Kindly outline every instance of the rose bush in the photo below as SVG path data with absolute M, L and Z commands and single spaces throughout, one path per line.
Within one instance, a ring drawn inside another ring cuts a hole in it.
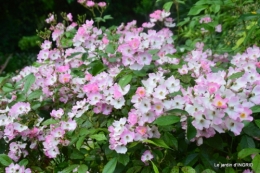
M 150 15 L 150 22 L 144 24 L 140 27 L 136 27 L 136 20 L 116 27 L 107 28 L 94 26 L 94 20 L 86 20 L 82 26 L 73 21 L 73 16 L 69 14 L 64 16 L 67 23 L 56 23 L 54 15 L 50 15 L 46 22 L 50 24 L 51 36 L 47 32 L 41 35 L 47 39 L 42 43 L 41 49 L 33 66 L 29 66 L 23 69 L 15 76 L 8 76 L 0 78 L 1 89 L 0 136 L 5 146 L 4 153 L 0 155 L 0 161 L 6 172 L 102 172 L 106 173 L 119 172 L 165 172 L 211 172 L 225 170 L 227 172 L 242 171 L 247 168 L 241 167 L 235 168 L 229 167 L 225 168 L 215 167 L 216 163 L 253 163 L 252 169 L 257 173 L 260 168 L 257 164 L 260 160 L 258 145 L 255 141 L 260 139 L 259 130 L 260 124 L 256 113 L 260 112 L 259 108 L 260 88 L 259 62 L 260 48 L 256 45 L 246 48 L 244 52 L 234 54 L 222 53 L 215 53 L 213 47 L 207 46 L 208 40 L 193 40 L 193 44 L 183 46 L 175 45 L 175 34 L 167 27 L 174 27 L 175 23 L 167 10 L 157 10 Z M 199 28 L 201 36 L 207 38 L 207 34 L 219 34 L 222 30 L 222 26 L 207 15 L 197 20 L 205 29 Z M 92 1 L 82 1 L 78 1 L 94 12 L 95 8 L 101 11 L 105 9 L 107 3 L 100 3 L 96 4 Z M 157 24 L 167 26 L 157 30 L 152 28 Z M 105 16 L 95 19 L 99 22 L 110 18 Z

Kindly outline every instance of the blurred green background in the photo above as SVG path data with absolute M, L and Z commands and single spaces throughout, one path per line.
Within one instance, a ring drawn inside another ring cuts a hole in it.
M 87 19 L 91 18 L 90 12 L 78 3 L 77 0 L 14 0 L 8 1 L 4 0 L 0 0 L 1 3 L 0 8 L 0 47 L 0 75 L 3 75 L 14 72 L 35 61 L 37 54 L 40 49 L 36 43 L 38 40 L 43 41 L 36 35 L 36 30 L 42 30 L 46 27 L 48 27 L 45 21 L 49 13 L 53 12 L 58 15 L 62 12 L 72 13 L 75 20 L 77 15 L 87 14 Z M 154 1 L 148 0 L 144 1 L 140 0 L 105 0 L 105 2 L 110 3 L 109 7 L 104 14 L 109 14 L 115 18 L 103 25 L 109 26 L 114 25 L 119 25 L 123 22 L 127 22 L 138 18 L 139 23 L 144 22 L 147 15 L 154 7 Z M 98 3 L 102 1 L 94 1 Z M 5 67 L 3 71 L 3 66 Z
M 40 48 L 37 42 L 42 41 L 37 35 L 36 30 L 42 31 L 49 26 L 44 22 L 49 13 L 55 13 L 58 17 L 59 22 L 63 21 L 60 15 L 61 12 L 72 13 L 75 22 L 77 19 L 77 15 L 81 15 L 86 14 L 88 20 L 92 17 L 90 12 L 78 3 L 77 0 L 4 0 L 0 0 L 0 43 L 0 76 L 6 75 L 8 73 L 14 73 L 26 66 L 32 64 L 35 60 Z M 129 22 L 133 20 L 137 20 L 137 25 L 140 26 L 144 22 L 149 21 L 149 14 L 157 9 L 161 9 L 166 2 L 173 1 L 171 0 L 94 0 L 94 2 L 100 2 L 105 1 L 109 6 L 103 15 L 110 15 L 114 18 L 100 25 L 108 27 L 114 25 L 118 25 Z M 185 0 L 185 4 L 181 4 L 178 8 L 179 12 L 179 19 L 183 19 L 187 14 L 190 8 L 198 0 Z M 176 9 L 173 5 L 171 11 L 173 18 L 177 17 Z M 174 0 L 174 2 L 179 2 L 179 0 Z

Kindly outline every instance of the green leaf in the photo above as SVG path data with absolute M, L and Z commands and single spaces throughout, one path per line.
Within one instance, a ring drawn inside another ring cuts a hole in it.
M 258 120 L 254 120 L 255 124 L 260 128 L 260 119 L 256 119 Z
M 134 166 L 130 168 L 129 168 L 126 173 L 139 173 L 142 168 L 142 166 Z
M 241 139 L 240 145 L 241 147 L 241 149 L 250 148 L 255 148 L 255 144 L 253 138 L 246 135 L 243 135 Z
M 48 119 L 41 124 L 44 126 L 46 126 L 51 124 L 55 124 L 59 122 L 59 120 L 56 120 L 51 118 L 49 119 Z
M 232 167 L 229 167 L 225 168 L 225 173 L 236 173 L 236 172 Z
M 84 159 L 85 158 L 83 153 L 82 153 L 78 150 L 74 148 L 72 152 L 70 154 L 70 159 Z
M 16 100 L 17 101 L 18 101 L 22 102 L 26 100 L 26 96 L 23 94 L 18 94 Z
M 260 137 L 260 131 L 258 127 L 256 126 L 254 122 L 250 122 L 248 125 L 243 128 L 243 132 L 252 137 Z
M 183 75 L 182 75 L 180 79 L 183 83 L 185 83 L 189 84 L 191 80 L 191 76 L 189 75 L 185 75 L 187 74 Z
M 156 146 L 161 147 L 168 149 L 172 149 L 161 139 L 153 138 L 145 140 L 142 141 L 145 142 L 152 144 Z
M 91 67 L 90 73 L 94 76 L 100 73 L 105 70 L 106 70 L 106 68 L 102 62 L 98 60 L 92 62 L 88 65 Z
M 174 135 L 168 132 L 165 132 L 162 138 L 167 145 L 171 147 L 174 147 L 174 149 L 178 150 L 178 140 L 173 136 Z
M 153 55 L 155 56 L 152 56 L 152 60 L 154 60 L 154 61 L 159 59 L 161 58 L 157 55 Z
M 86 173 L 88 170 L 88 166 L 84 164 L 81 164 L 78 169 L 78 173 Z
M 5 83 L 2 89 L 5 93 L 6 93 L 10 92 L 14 90 L 14 86 L 13 88 L 12 84 L 9 83 Z
M 260 161 L 260 156 L 258 153 L 254 158 L 252 162 L 253 165 L 252 168 L 254 172 L 259 173 L 260 171 L 260 163 L 259 165 Z
M 238 158 L 242 159 L 252 154 L 255 154 L 260 152 L 260 149 L 252 148 L 245 148 L 247 149 L 242 149 L 238 154 Z
M 64 37 L 60 39 L 62 40 L 60 42 L 62 47 L 65 48 L 71 47 L 73 44 L 72 39 L 69 39 Z
M 26 159 L 24 159 L 20 161 L 19 164 L 21 166 L 25 166 L 26 168 L 26 165 L 30 162 Z
M 184 166 L 184 168 L 183 166 L 181 170 L 184 172 L 182 173 L 196 173 L 195 169 L 191 168 L 193 167 L 188 166 Z
M 183 163 L 184 165 L 193 166 L 198 160 L 198 154 L 197 153 L 194 153 L 190 154 L 186 157 L 184 162 Z
M 76 148 L 79 150 L 81 147 L 86 137 L 87 136 L 80 136 L 77 142 L 76 143 Z
M 121 163 L 125 166 L 128 164 L 130 159 L 128 155 L 126 154 L 119 154 L 117 158 L 118 162 Z
M 104 134 L 100 133 L 98 134 L 90 135 L 89 137 L 98 141 L 100 141 L 107 140 L 106 136 Z
M 122 87 L 120 88 L 123 88 L 128 84 L 131 82 L 132 78 L 132 74 L 129 74 L 124 76 L 119 80 L 118 84 Z
M 82 58 L 81 56 L 82 61 L 86 61 L 88 57 L 89 56 L 87 52 L 85 52 L 82 56 Z
M 113 44 L 111 43 L 109 43 L 106 47 L 105 52 L 107 53 L 111 53 L 111 54 L 115 53 L 115 48 Z
M 192 139 L 196 136 L 197 132 L 196 128 L 193 126 L 191 122 L 192 122 L 192 118 L 190 117 L 188 118 L 187 131 L 187 139 L 190 140 Z
M 212 6 L 211 4 L 210 10 L 215 13 L 219 12 L 220 8 L 220 5 L 213 4 Z
M 153 169 L 155 173 L 159 173 L 159 171 L 156 165 L 151 161 Z
M 228 77 L 228 79 L 236 79 L 242 77 L 244 74 L 244 72 L 239 72 L 235 73 Z
M 173 1 L 169 1 L 171 2 L 168 2 L 163 5 L 163 9 L 167 12 L 169 12 L 173 3 Z
M 110 160 L 105 166 L 102 172 L 103 173 L 114 173 L 115 167 L 116 169 L 117 162 L 117 158 L 114 158 Z
M 102 18 L 106 20 L 112 19 L 114 18 L 110 15 L 106 15 Z
M 244 21 L 255 19 L 259 17 L 259 15 L 250 13 L 246 14 L 242 14 L 238 19 L 239 20 L 246 20 Z
M 200 13 L 200 12 L 208 7 L 207 5 L 196 5 L 192 7 L 189 12 L 188 15 L 196 15 Z
M 28 99 L 29 100 L 37 99 L 43 94 L 42 90 L 37 90 L 33 91 L 33 92 L 29 94 Z
M 159 51 L 159 49 L 151 49 L 147 51 L 149 52 L 148 53 L 153 55 L 158 53 Z
M 29 89 L 35 81 L 36 79 L 34 75 L 33 74 L 29 74 L 29 75 L 25 77 L 25 79 L 24 90 L 23 90 L 25 94 L 27 93 Z
M 259 113 L 260 111 L 260 105 L 256 105 L 250 108 L 252 111 L 252 113 Z
M 167 116 L 162 116 L 156 119 L 153 123 L 154 124 L 158 124 L 156 125 L 163 126 L 170 125 L 175 123 L 180 122 L 180 118 L 179 116 L 171 115 L 165 115 Z
M 169 110 L 165 113 L 175 114 L 188 115 L 190 114 L 186 111 L 181 109 L 172 109 L 170 110 Z M 182 94 L 180 93 L 179 93 L 177 94 Z
M 207 169 L 202 172 L 203 173 L 216 173 L 216 172 L 210 169 Z
M 172 168 L 170 173 L 179 173 L 179 167 L 177 166 L 175 166 Z
M 33 110 L 37 110 L 40 106 L 41 108 L 41 102 L 37 101 L 38 102 L 33 102 L 31 103 L 31 107 Z
M 12 162 L 12 160 L 5 154 L 0 154 L 0 163 L 4 166 L 9 166 Z
M 82 54 L 82 52 L 74 52 L 76 53 L 71 53 L 71 55 L 66 58 L 70 59 L 78 55 Z
M 62 170 L 61 173 L 71 173 L 74 169 L 78 167 L 78 165 L 76 164 L 72 164 L 74 165 L 71 165 L 68 167 Z

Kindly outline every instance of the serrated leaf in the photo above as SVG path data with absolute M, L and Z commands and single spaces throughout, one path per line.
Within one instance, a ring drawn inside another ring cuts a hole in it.
M 126 154 L 119 154 L 117 158 L 118 162 L 121 163 L 125 166 L 128 164 L 130 159 L 128 155 Z
M 41 108 L 41 102 L 37 102 L 39 101 L 35 102 L 33 102 L 31 103 L 31 107 L 33 110 L 37 110 L 40 106 Z
M 111 43 L 109 43 L 106 47 L 105 52 L 107 53 L 111 53 L 112 55 L 115 51 L 115 48 L 113 44 Z
M 260 128 L 260 119 L 256 119 L 258 120 L 254 120 L 256 125 Z
M 6 82 L 2 88 L 2 91 L 6 93 L 10 92 L 14 90 L 14 87 L 11 85 L 13 84 L 7 83 Z
M 248 125 L 243 128 L 243 132 L 252 137 L 260 137 L 260 131 L 258 127 L 256 126 L 254 122 L 250 122 Z
M 20 161 L 19 164 L 21 166 L 25 166 L 26 168 L 26 165 L 30 162 L 26 159 L 24 159 Z
M 168 2 L 163 5 L 163 9 L 167 12 L 169 12 L 172 6 L 173 2 L 173 1 L 169 2 Z
M 196 173 L 195 169 L 191 168 L 193 167 L 188 166 L 184 166 L 184 168 L 183 166 L 181 170 L 184 172 L 182 173 Z
M 80 165 L 78 169 L 78 173 L 86 173 L 88 170 L 88 166 L 84 164 Z
M 74 52 L 76 53 L 71 53 L 71 55 L 66 58 L 70 59 L 78 55 L 82 54 L 82 52 Z
M 34 91 L 28 95 L 28 100 L 38 99 L 43 93 L 42 90 L 36 90 Z
M 190 140 L 192 139 L 196 136 L 197 132 L 196 128 L 193 126 L 191 122 L 192 122 L 192 118 L 190 117 L 188 118 L 187 131 L 187 139 Z
M 81 56 L 82 61 L 86 61 L 88 57 L 88 53 L 86 51 L 82 56 L 82 58 Z
M 175 114 L 188 115 L 190 114 L 186 111 L 181 109 L 172 109 L 167 111 L 166 112 L 166 113 Z M 181 93 L 180 91 L 180 93 L 176 92 L 177 94 L 176 95 L 182 94 Z
M 4 166 L 9 166 L 12 162 L 12 160 L 5 154 L 0 154 L 0 163 Z
M 96 61 L 91 62 L 88 66 L 92 67 L 91 68 L 90 73 L 94 76 L 100 73 L 105 70 L 106 70 L 106 68 L 102 62 L 98 60 Z
M 26 94 L 27 93 L 29 89 L 35 81 L 36 79 L 34 75 L 33 74 L 29 74 L 29 75 L 25 77 L 25 81 L 24 88 L 23 92 Z
M 225 173 L 236 173 L 236 172 L 232 167 L 229 167 L 225 168 Z
M 238 154 L 238 158 L 242 159 L 252 154 L 260 153 L 260 149 L 252 148 L 245 148 L 247 149 L 242 149 Z
M 210 169 L 207 169 L 202 172 L 203 173 L 216 173 L 216 172 Z
M 70 154 L 70 159 L 78 159 L 76 160 L 80 159 L 84 159 L 84 154 L 82 153 L 78 150 L 74 148 L 72 152 Z
M 259 165 L 260 161 L 260 156 L 258 153 L 254 158 L 252 162 L 252 166 L 253 164 L 252 168 L 254 172 L 259 173 L 260 171 L 260 163 Z
M 159 51 L 159 49 L 151 49 L 147 51 L 149 52 L 148 53 L 153 55 L 158 53 Z
M 172 149 L 161 139 L 153 138 L 145 140 L 142 141 L 145 142 L 152 144 L 156 146 L 161 147 L 168 149 Z
M 157 55 L 153 55 L 152 57 L 152 61 L 153 59 L 154 61 L 159 59 L 161 58 Z
M 215 13 L 219 12 L 220 8 L 220 5 L 216 4 L 212 4 L 214 5 L 211 5 L 210 10 Z
M 122 87 L 120 88 L 123 88 L 128 84 L 131 82 L 132 78 L 132 74 L 129 74 L 124 76 L 119 80 L 118 84 Z
M 235 79 L 239 78 L 243 76 L 244 72 L 239 72 L 235 73 L 228 77 L 228 79 Z
M 116 169 L 117 162 L 117 158 L 114 158 L 110 160 L 105 166 L 102 172 L 103 173 L 114 173 L 115 167 Z
M 80 136 L 77 142 L 76 143 L 76 147 L 79 151 L 86 137 L 84 136 Z
M 61 173 L 71 173 L 74 169 L 78 167 L 78 164 L 74 164 L 72 165 L 71 165 L 68 167 L 62 170 Z
M 207 5 L 196 5 L 192 7 L 189 12 L 188 15 L 196 15 L 200 13 L 200 12 L 208 7 Z
M 249 148 L 255 148 L 255 144 L 253 138 L 246 135 L 243 135 L 241 139 L 240 145 L 242 149 Z
M 191 153 L 193 154 L 189 154 L 185 159 L 183 163 L 185 165 L 193 166 L 198 160 L 198 154 L 196 153 Z
M 16 100 L 17 101 L 22 102 L 26 100 L 26 96 L 23 94 L 18 94 Z
M 156 165 L 151 161 L 153 169 L 155 173 L 159 173 L 159 171 Z
M 106 136 L 104 134 L 100 133 L 98 134 L 90 135 L 89 137 L 98 141 L 100 141 L 107 140 Z
M 154 124 L 156 124 L 160 126 L 164 126 L 174 124 L 178 122 L 180 122 L 180 118 L 179 116 L 171 115 L 165 115 L 167 116 L 162 116 L 156 119 L 153 123 Z
M 179 173 L 179 167 L 177 166 L 175 166 L 172 168 L 170 173 Z
M 252 113 L 259 113 L 260 111 L 260 105 L 256 105 L 250 108 L 252 111 Z
M 106 20 L 112 19 L 114 18 L 110 15 L 106 15 L 102 18 Z
M 59 120 L 56 120 L 51 118 L 49 119 L 48 119 L 42 123 L 43 126 L 47 125 L 46 126 L 51 124 L 55 124 L 59 122 Z

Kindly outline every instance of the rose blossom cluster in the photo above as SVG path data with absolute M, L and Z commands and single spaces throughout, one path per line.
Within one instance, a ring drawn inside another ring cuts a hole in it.
M 208 138 L 214 136 L 215 132 L 222 133 L 228 130 L 232 131 L 236 135 L 240 134 L 244 126 L 244 122 L 253 120 L 251 108 L 255 105 L 259 105 L 260 77 L 259 73 L 256 71 L 258 62 L 257 58 L 260 52 L 259 47 L 253 46 L 255 47 L 248 48 L 246 52 L 242 54 L 238 54 L 234 56 L 231 62 L 232 66 L 226 71 L 219 71 L 214 73 L 209 70 L 205 70 L 205 60 L 203 60 L 203 53 L 201 50 L 199 57 L 201 58 L 195 58 L 199 56 L 188 55 L 185 60 L 188 62 L 187 71 L 195 75 L 196 77 L 196 83 L 194 87 L 190 87 L 187 89 L 182 89 L 183 98 L 186 98 L 185 109 L 193 119 L 192 125 L 197 129 L 197 133 L 196 137 L 198 144 L 202 144 L 202 137 Z M 238 74 L 241 73 L 241 76 L 236 78 L 232 78 L 232 75 Z M 195 61 L 197 66 L 190 66 L 189 64 Z M 186 121 L 184 117 L 183 128 L 186 129 Z
M 167 27 L 175 27 L 175 23 L 173 23 L 174 20 L 170 17 L 168 16 L 170 16 L 170 12 L 166 12 L 165 10 L 157 10 L 155 11 L 149 15 L 150 19 L 150 22 L 148 23 L 143 23 L 142 27 L 147 28 L 151 28 L 156 25 L 154 24 L 157 22 L 163 22 L 163 24 Z
M 126 153 L 127 150 L 126 145 L 131 142 L 136 141 L 142 141 L 149 138 L 160 138 L 160 134 L 157 127 L 151 124 L 157 118 L 161 116 L 165 111 L 173 109 L 179 107 L 181 110 L 184 106 L 184 99 L 180 99 L 177 95 L 174 100 L 173 98 L 170 99 L 166 97 L 170 93 L 176 92 L 180 90 L 180 81 L 172 76 L 165 80 L 162 72 L 148 74 L 149 78 L 142 81 L 143 86 L 137 88 L 136 93 L 132 97 L 131 101 L 134 107 L 128 114 L 128 118 L 121 118 L 120 120 L 116 121 L 109 127 L 110 145 L 110 149 L 115 150 L 119 153 Z
M 11 79 L 22 89 L 24 85 L 23 79 L 30 74 L 34 75 L 35 81 L 26 94 L 28 95 L 38 90 L 42 91 L 42 95 L 33 101 L 43 102 L 47 100 L 54 104 L 43 107 L 49 110 L 51 118 L 59 123 L 43 125 L 43 119 L 34 110 L 33 104 L 23 101 L 17 101 L 17 91 L 10 92 L 12 98 L 4 98 L 9 103 L 13 102 L 12 106 L 0 111 L 1 136 L 8 142 L 17 137 L 21 137 L 20 142 L 10 142 L 9 147 L 9 156 L 17 163 L 22 156 L 26 157 L 25 143 L 30 142 L 29 148 L 38 149 L 42 144 L 44 154 L 50 158 L 55 158 L 60 154 L 59 146 L 67 146 L 69 142 L 65 134 L 69 131 L 74 131 L 77 127 L 76 119 L 82 116 L 88 111 L 92 111 L 96 114 L 111 115 L 118 109 L 123 109 L 128 100 L 132 104 L 128 116 L 116 119 L 109 128 L 109 148 L 119 153 L 127 153 L 127 144 L 136 141 L 142 141 L 151 138 L 160 138 L 160 134 L 156 125 L 152 124 L 158 117 L 164 116 L 165 112 L 174 109 L 185 110 L 192 118 L 192 125 L 198 130 L 195 139 L 201 145 L 203 137 L 209 138 L 217 132 L 222 133 L 228 130 L 232 131 L 235 135 L 239 135 L 244 125 L 244 121 L 253 121 L 251 107 L 260 104 L 259 98 L 260 92 L 260 77 L 256 69 L 260 67 L 258 59 L 260 49 L 255 46 L 247 49 L 245 53 L 235 55 L 231 61 L 232 66 L 226 71 L 213 72 L 211 68 L 216 65 L 214 58 L 218 58 L 222 55 L 213 56 L 210 50 L 203 51 L 203 44 L 198 43 L 196 49 L 183 56 L 185 63 L 181 68 L 177 70 L 179 75 L 190 75 L 195 82 L 195 86 L 184 87 L 179 79 L 169 72 L 167 66 L 179 64 L 179 59 L 168 57 L 176 52 L 172 38 L 173 34 L 167 27 L 158 31 L 150 29 L 145 33 L 144 28 L 138 28 L 135 21 L 119 26 L 115 32 L 119 35 L 118 39 L 111 39 L 108 33 L 94 26 L 94 22 L 87 20 L 83 25 L 78 27 L 72 20 L 73 16 L 69 15 L 71 24 L 67 27 L 60 23 L 52 27 L 52 40 L 45 40 L 41 46 L 41 50 L 38 55 L 36 65 L 24 68 L 19 74 Z M 116 77 L 123 69 L 140 70 L 144 67 L 155 63 L 154 73 L 149 73 L 144 77 L 140 79 L 141 83 L 137 88 L 133 96 L 129 98 L 128 94 L 132 86 L 131 82 L 122 88 L 117 81 Z M 62 44 L 64 33 L 76 30 L 71 46 L 67 47 Z M 156 11 L 150 16 L 152 21 L 162 21 L 170 15 L 165 11 Z M 107 68 L 95 75 L 91 74 L 91 65 L 99 62 Z M 146 150 L 141 158 L 144 163 L 153 158 L 151 152 Z M 180 115 L 183 129 L 187 129 L 187 115 Z M 26 118 L 33 119 L 33 125 L 29 128 Z M 106 50 L 110 43 L 113 47 L 115 52 Z M 18 169 L 17 165 L 11 164 L 8 169 Z M 181 90 L 181 95 L 173 96 L 169 95 Z M 111 58 L 116 58 L 116 62 L 110 62 Z M 74 73 L 75 69 L 80 71 L 79 75 Z M 90 7 L 92 1 L 86 1 Z M 240 77 L 231 77 L 240 73 Z M 83 58 L 87 53 L 87 58 Z

